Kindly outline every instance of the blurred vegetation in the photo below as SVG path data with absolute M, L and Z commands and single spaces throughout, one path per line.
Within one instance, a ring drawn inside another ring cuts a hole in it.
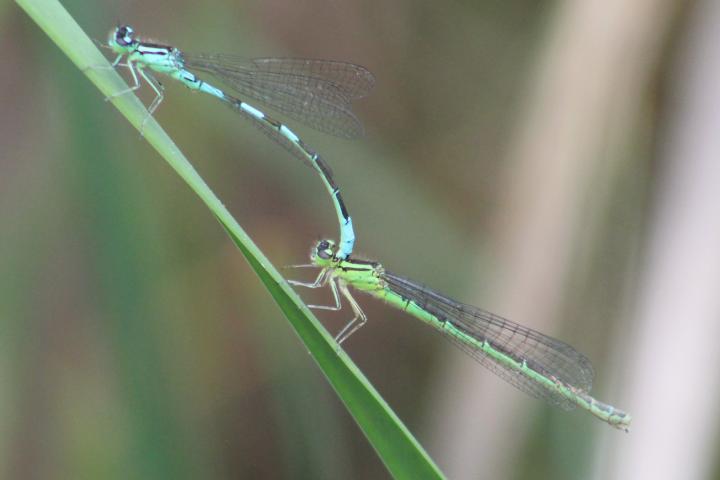
M 0 44 L 4 54 L 0 145 L 0 377 L 5 380 L 0 399 L 0 476 L 10 478 L 238 478 L 379 479 L 387 472 L 254 275 L 211 215 L 117 112 L 17 7 L 0 8 Z M 363 141 L 345 142 L 299 127 L 303 139 L 329 159 L 359 233 L 356 251 L 465 302 L 483 306 L 569 342 L 594 360 L 599 398 L 621 405 L 623 360 L 631 346 L 622 342 L 633 321 L 630 311 L 644 257 L 656 190 L 658 134 L 670 113 L 666 104 L 668 66 L 686 26 L 684 11 L 667 1 L 665 15 L 638 37 L 649 50 L 625 89 L 602 85 L 618 97 L 600 98 L 607 111 L 587 110 L 592 133 L 568 164 L 546 167 L 517 145 L 533 145 L 531 112 L 563 111 L 565 101 L 603 75 L 589 70 L 582 85 L 565 85 L 546 106 L 536 104 L 549 56 L 572 6 L 548 2 L 411 2 L 339 1 L 88 2 L 67 0 L 63 3 L 85 30 L 101 42 L 116 22 L 131 23 L 139 33 L 190 51 L 219 51 L 252 56 L 291 56 L 342 59 L 367 66 L 378 78 L 375 93 L 355 106 L 368 131 Z M 371 321 L 343 346 L 441 467 L 451 478 L 588 478 L 599 462 L 598 447 L 625 441 L 622 435 L 584 414 L 562 412 L 527 398 L 472 362 L 418 322 L 371 299 L 359 299 Z M 338 235 L 332 208 L 316 176 L 220 104 L 167 81 L 166 99 L 155 116 L 275 265 L 302 264 L 317 237 Z M 562 236 L 514 236 L 545 220 Z M 515 264 L 531 269 L 548 284 L 526 288 Z M 320 315 L 332 333 L 342 328 L 347 312 Z M 575 138 L 549 138 L 549 152 L 567 153 Z M 542 216 L 531 217 L 544 193 L 560 195 Z M 327 292 L 301 292 L 310 303 L 328 300 Z M 607 76 L 621 83 L 625 70 Z

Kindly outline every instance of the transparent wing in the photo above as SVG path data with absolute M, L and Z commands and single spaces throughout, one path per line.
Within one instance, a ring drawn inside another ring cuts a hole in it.
M 234 55 L 218 54 L 202 54 L 198 55 L 185 55 L 185 64 L 188 69 L 210 73 L 241 96 L 255 99 L 260 103 L 321 131 L 343 138 L 354 138 L 363 135 L 362 124 L 351 110 L 351 100 L 367 95 L 374 83 L 374 76 L 363 67 L 349 63 L 325 60 L 274 58 L 245 59 Z
M 409 300 L 426 310 L 442 321 L 447 321 L 460 330 L 477 340 L 479 344 L 485 341 L 495 349 L 520 362 L 525 361 L 530 368 L 546 377 L 556 379 L 585 393 L 591 391 L 594 371 L 589 360 L 570 345 L 476 307 L 460 303 L 446 297 L 424 286 L 386 271 L 382 277 L 392 291 Z M 574 409 L 575 405 L 559 394 L 546 388 L 521 372 L 498 362 L 480 348 L 449 335 L 444 335 L 457 346 L 493 372 L 519 389 L 537 398 L 541 398 L 566 410 Z
M 330 85 L 349 99 L 361 98 L 367 96 L 373 87 L 375 82 L 374 76 L 364 67 L 351 63 L 331 60 L 284 58 L 256 58 L 249 61 L 259 71 L 283 75 L 294 75 L 317 81 L 319 85 Z M 222 55 L 225 59 L 238 58 L 228 55 Z

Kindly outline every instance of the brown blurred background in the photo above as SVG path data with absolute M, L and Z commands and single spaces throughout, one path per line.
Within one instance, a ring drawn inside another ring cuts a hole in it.
M 460 300 L 478 305 L 570 343 L 590 357 L 596 368 L 595 396 L 634 414 L 631 434 L 616 431 L 583 412 L 564 412 L 525 396 L 471 360 L 419 322 L 368 297 L 359 298 L 371 321 L 343 346 L 449 477 L 505 479 L 720 478 L 717 461 L 720 313 L 720 88 L 720 3 L 711 1 L 413 2 L 353 1 L 64 1 L 65 6 L 90 36 L 101 41 L 117 22 L 132 24 L 137 32 L 189 51 L 342 59 L 367 66 L 378 78 L 374 94 L 355 105 L 368 133 L 361 141 L 341 141 L 288 122 L 331 163 L 356 225 L 358 253 Z M 212 216 L 119 114 L 14 3 L 0 4 L 0 96 L 0 478 L 246 478 L 387 479 L 387 472 L 267 294 Z M 165 80 L 166 99 L 155 116 L 276 266 L 303 263 L 314 240 L 338 234 L 333 208 L 315 175 L 218 102 Z M 319 313 L 330 332 L 337 332 L 350 313 Z M 301 292 L 308 301 L 328 301 L 328 292 Z

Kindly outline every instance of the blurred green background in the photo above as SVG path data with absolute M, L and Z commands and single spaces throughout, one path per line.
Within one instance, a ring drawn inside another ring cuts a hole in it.
M 720 14 L 714 2 L 539 2 L 527 1 L 392 2 L 347 0 L 174 2 L 157 0 L 115 2 L 68 0 L 63 4 L 89 34 L 100 42 L 118 22 L 132 24 L 140 35 L 190 51 L 342 59 L 367 66 L 378 78 L 374 93 L 354 106 L 368 133 L 359 142 L 335 139 L 289 122 L 332 165 L 359 234 L 356 252 L 464 302 L 478 305 L 564 340 L 589 356 L 596 368 L 595 396 L 632 413 L 636 421 L 628 436 L 582 412 L 563 412 L 524 396 L 413 319 L 367 297 L 359 299 L 371 321 L 343 346 L 450 478 L 720 478 L 716 464 L 718 421 L 717 346 L 720 278 L 717 144 L 720 39 L 713 37 Z M 0 478 L 244 478 L 379 479 L 388 474 L 270 298 L 212 216 L 135 131 L 18 7 L 0 4 L 1 93 L 0 150 Z M 243 226 L 277 266 L 304 263 L 314 240 L 338 235 L 333 209 L 316 175 L 217 102 L 166 80 L 166 99 L 155 116 Z M 331 333 L 337 332 L 350 316 L 347 312 L 318 314 Z M 302 292 L 308 303 L 328 302 L 329 292 Z

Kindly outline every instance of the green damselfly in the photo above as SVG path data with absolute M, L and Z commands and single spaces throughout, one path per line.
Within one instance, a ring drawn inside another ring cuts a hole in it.
M 594 372 L 590 361 L 570 345 L 481 309 L 455 301 L 425 286 L 385 270 L 383 266 L 376 262 L 352 259 L 341 259 L 336 256 L 338 249 L 332 240 L 320 240 L 311 251 L 311 264 L 297 266 L 321 268 L 320 273 L 314 282 L 288 281 L 292 284 L 312 288 L 319 288 L 329 285 L 336 305 L 309 305 L 310 309 L 341 310 L 341 296 L 347 300 L 355 316 L 335 338 L 340 344 L 366 322 L 366 316 L 347 288 L 351 287 L 376 297 L 432 326 L 467 354 L 511 384 L 530 395 L 567 410 L 579 407 L 614 427 L 627 431 L 631 421 L 630 415 L 590 396 Z

